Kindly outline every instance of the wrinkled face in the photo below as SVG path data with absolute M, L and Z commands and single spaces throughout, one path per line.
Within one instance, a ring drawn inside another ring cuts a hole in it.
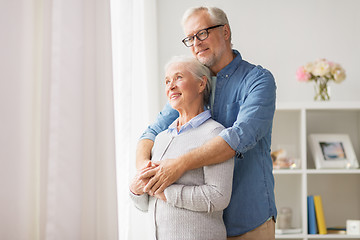
M 220 62 L 223 55 L 226 50 L 226 43 L 223 32 L 224 32 L 224 27 L 219 27 L 212 29 L 208 30 L 209 34 L 208 38 L 202 41 L 201 41 L 196 38 L 194 40 L 194 45 L 190 48 L 194 56 L 202 63 L 208 67 L 211 68 Z M 202 11 L 190 16 L 184 25 L 184 32 L 187 37 L 192 36 L 201 30 L 216 25 L 212 23 L 208 13 L 204 11 Z
M 185 113 L 191 109 L 197 108 L 201 106 L 202 104 L 203 93 L 204 87 L 203 88 L 204 83 L 198 79 L 195 78 L 186 68 L 186 63 L 173 63 L 167 68 L 165 78 L 165 91 L 169 102 L 172 107 L 180 112 L 184 111 Z

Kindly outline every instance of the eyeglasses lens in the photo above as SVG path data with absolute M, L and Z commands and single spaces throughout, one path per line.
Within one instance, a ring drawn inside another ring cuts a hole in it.
M 200 31 L 196 34 L 196 36 L 197 38 L 202 41 L 206 39 L 208 36 L 208 34 L 207 30 L 202 30 Z
M 207 29 L 199 31 L 196 35 L 195 35 L 191 37 L 186 38 L 183 40 L 184 44 L 188 47 L 192 46 L 194 44 L 194 40 L 195 36 L 198 40 L 202 41 L 204 40 L 208 37 L 208 33 Z

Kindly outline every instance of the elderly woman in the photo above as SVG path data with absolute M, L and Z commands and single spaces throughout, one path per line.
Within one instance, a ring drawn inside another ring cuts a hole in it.
M 233 158 L 223 163 L 204 167 L 188 171 L 176 182 L 168 187 L 162 194 L 151 196 L 143 192 L 144 183 L 137 177 L 142 173 L 157 166 L 156 162 L 166 159 L 175 158 L 200 146 L 220 133 L 224 127 L 217 122 L 211 119 L 210 110 L 204 110 L 204 106 L 208 104 L 210 95 L 210 70 L 194 58 L 186 57 L 175 57 L 165 66 L 165 92 L 171 106 L 179 112 L 179 117 L 169 126 L 168 130 L 162 132 L 156 137 L 152 151 L 152 161 L 143 170 L 136 175 L 130 186 L 131 195 L 136 207 L 143 211 L 149 210 L 154 231 L 155 239 L 162 240 L 180 239 L 219 240 L 226 239 L 226 231 L 222 216 L 223 209 L 227 207 L 231 197 L 232 181 L 234 162 Z

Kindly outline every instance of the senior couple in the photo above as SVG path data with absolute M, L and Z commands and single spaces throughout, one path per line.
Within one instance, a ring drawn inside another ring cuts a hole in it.
M 230 26 L 226 15 L 221 9 L 213 7 L 199 7 L 186 10 L 182 22 L 185 37 L 182 41 L 191 51 L 194 57 L 173 57 L 165 67 L 165 91 L 168 101 L 154 123 L 146 129 L 137 146 L 136 159 L 137 173 L 130 185 L 130 195 L 136 207 L 143 211 L 149 211 L 153 228 L 154 238 L 159 240 L 184 239 L 204 240 L 249 239 L 264 240 L 275 239 L 275 220 L 277 214 L 274 193 L 274 180 L 270 153 L 272 122 L 275 109 L 275 82 L 271 73 L 260 66 L 253 65 L 243 60 L 239 52 L 232 49 Z

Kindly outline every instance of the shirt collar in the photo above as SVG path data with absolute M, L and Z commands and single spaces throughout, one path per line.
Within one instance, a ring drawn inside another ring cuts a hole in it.
M 176 119 L 168 128 L 168 132 L 172 134 L 173 135 L 178 135 L 187 131 L 187 130 L 199 127 L 200 125 L 210 118 L 211 118 L 211 114 L 210 110 L 205 110 L 205 111 L 199 114 L 186 123 L 181 127 L 179 132 L 177 132 L 177 127 L 179 118 Z

